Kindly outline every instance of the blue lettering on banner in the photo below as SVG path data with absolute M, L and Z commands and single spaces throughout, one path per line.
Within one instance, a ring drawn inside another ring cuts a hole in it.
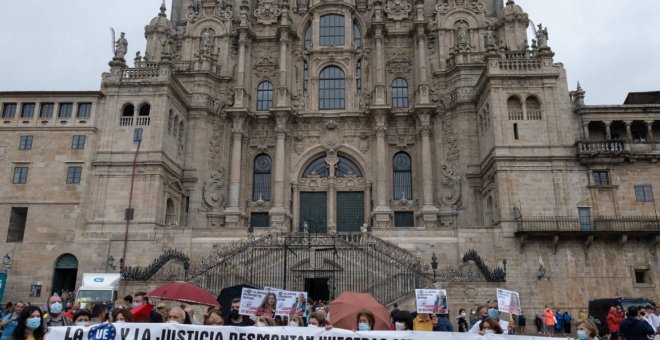
M 116 334 L 116 329 L 114 325 L 110 323 L 103 323 L 92 327 L 91 328 L 88 333 L 88 340 L 115 340 Z

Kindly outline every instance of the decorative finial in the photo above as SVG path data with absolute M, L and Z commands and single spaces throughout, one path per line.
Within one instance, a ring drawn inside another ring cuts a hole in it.
M 578 91 L 582 90 L 582 88 L 580 83 L 578 80 L 577 85 L 577 89 Z
M 166 15 L 166 5 L 165 0 L 163 0 L 161 5 L 160 7 L 160 11 L 159 16 L 161 16 L 165 17 Z

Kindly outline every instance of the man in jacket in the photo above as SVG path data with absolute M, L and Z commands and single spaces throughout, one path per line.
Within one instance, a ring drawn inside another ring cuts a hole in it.
M 646 340 L 649 335 L 653 335 L 656 331 L 648 324 L 644 318 L 638 315 L 638 308 L 634 306 L 628 307 L 628 317 L 622 321 L 620 326 L 620 330 L 626 340 Z

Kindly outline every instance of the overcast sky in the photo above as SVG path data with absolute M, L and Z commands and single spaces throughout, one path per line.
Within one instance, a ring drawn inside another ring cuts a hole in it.
M 117 32 L 125 32 L 129 42 L 127 59 L 132 59 L 138 49 L 145 51 L 144 27 L 158 12 L 161 0 L 63 0 L 0 0 L 0 91 L 37 90 L 99 90 L 101 73 L 109 69 L 107 63 L 112 57 L 109 27 L 114 27 Z M 543 23 L 549 30 L 549 45 L 556 52 L 555 61 L 564 63 L 568 75 L 569 89 L 574 89 L 578 79 L 587 93 L 586 104 L 621 104 L 628 92 L 660 90 L 660 22 L 657 18 L 660 0 L 517 0 L 535 24 Z M 171 0 L 167 0 L 169 13 Z

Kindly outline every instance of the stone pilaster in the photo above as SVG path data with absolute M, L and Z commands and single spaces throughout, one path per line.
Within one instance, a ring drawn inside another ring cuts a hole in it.
M 439 211 L 434 203 L 433 196 L 434 195 L 433 174 L 432 164 L 434 164 L 431 149 L 431 115 L 430 111 L 424 110 L 418 114 L 421 125 L 420 127 L 420 131 L 422 146 L 422 169 L 423 205 L 421 211 L 422 219 L 424 227 L 434 227 L 436 224 Z
M 284 182 L 284 178 L 286 155 L 285 143 L 288 114 L 286 111 L 276 111 L 274 114 L 276 123 L 275 128 L 277 141 L 276 142 L 276 147 L 274 167 L 274 181 L 273 206 L 269 212 L 270 220 L 270 226 L 278 229 L 282 231 L 286 231 L 286 226 L 289 221 L 289 215 L 284 206 L 285 199 Z
M 387 122 L 386 112 L 383 109 L 374 113 L 374 128 L 376 135 L 376 152 L 375 156 L 376 168 L 376 205 L 373 212 L 374 222 L 376 228 L 385 228 L 391 226 L 391 210 L 388 204 L 387 195 L 387 168 L 386 159 L 388 159 L 386 152 L 386 146 L 385 137 Z
M 233 228 L 242 227 L 246 216 L 244 212 L 240 210 L 240 187 L 242 151 L 243 125 L 245 121 L 245 112 L 235 112 L 232 118 L 232 149 L 230 169 L 229 202 L 227 209 L 225 211 L 226 216 L 225 221 L 227 227 Z

